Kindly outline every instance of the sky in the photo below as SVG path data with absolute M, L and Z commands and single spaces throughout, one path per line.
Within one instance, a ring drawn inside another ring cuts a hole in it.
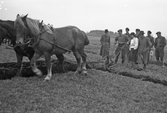
M 130 28 L 130 32 L 134 32 L 136 28 L 142 29 L 146 32 L 151 29 L 154 37 L 157 31 L 161 31 L 163 36 L 167 36 L 167 0 L 0 0 L 0 19 L 7 20 L 15 20 L 17 14 L 24 15 L 28 14 L 29 18 L 43 20 L 45 24 L 52 24 L 55 28 L 60 27 L 71 25 L 76 26 L 87 33 L 91 30 L 102 30 L 107 29 L 110 31 L 117 32 L 118 29 L 123 29 L 123 32 L 125 32 L 125 28 L 128 27 Z

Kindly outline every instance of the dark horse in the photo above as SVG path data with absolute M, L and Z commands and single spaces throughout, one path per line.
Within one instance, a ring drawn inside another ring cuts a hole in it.
M 27 45 L 20 47 L 22 46 L 16 46 L 16 30 L 14 26 L 14 21 L 8 21 L 10 20 L 4 21 L 5 20 L 0 20 L 0 34 L 1 32 L 0 39 L 2 40 L 7 37 L 7 38 L 11 40 L 11 44 L 14 46 L 14 50 L 16 54 L 17 60 L 17 74 L 15 75 L 20 76 L 21 76 L 22 66 L 22 62 L 23 56 L 27 56 L 29 59 L 30 60 L 33 56 L 35 52 L 34 51 L 32 47 L 28 47 Z
M 59 28 L 53 28 L 53 31 L 50 30 L 47 26 L 42 24 L 42 21 L 40 24 L 39 20 L 35 20 L 27 17 L 27 15 L 25 16 L 21 16 L 18 14 L 16 19 L 15 21 L 15 25 L 17 33 L 16 39 L 17 41 L 15 42 L 21 45 L 24 45 L 29 39 L 30 36 L 30 41 L 33 41 L 33 47 L 35 51 L 35 53 L 32 59 L 31 60 L 31 65 L 33 72 L 34 72 L 41 77 L 42 73 L 37 67 L 36 64 L 36 60 L 42 55 L 44 55 L 46 63 L 47 69 L 47 75 L 45 78 L 45 80 L 50 80 L 52 75 L 52 64 L 50 60 L 51 59 L 51 55 L 56 54 L 64 54 L 64 53 L 72 51 L 77 61 L 77 69 L 75 73 L 76 74 L 77 72 L 80 73 L 83 71 L 84 74 L 87 74 L 86 65 L 86 58 L 87 56 L 84 51 L 84 46 L 89 44 L 89 41 L 87 35 L 82 31 L 76 27 L 72 26 L 65 27 Z M 82 58 L 83 63 L 81 66 L 81 59 Z
M 29 60 L 31 60 L 35 52 L 34 49 L 27 44 L 26 44 L 22 46 L 16 45 L 16 30 L 14 26 L 14 21 L 8 21 L 10 20 L 4 21 L 6 20 L 0 20 L 0 44 L 2 43 L 3 39 L 7 37 L 7 38 L 11 40 L 11 44 L 14 46 L 14 50 L 16 54 L 17 60 L 17 72 L 16 76 L 21 76 L 22 66 L 22 62 L 23 56 L 25 56 L 29 58 Z M 58 59 L 60 64 L 62 64 L 63 60 L 64 60 L 64 56 L 61 54 L 57 55 L 56 55 Z
M 3 41 L 7 36 L 8 38 L 7 34 L 8 36 L 8 32 L 5 30 L 7 29 L 5 29 L 0 26 L 0 45 L 1 45 Z

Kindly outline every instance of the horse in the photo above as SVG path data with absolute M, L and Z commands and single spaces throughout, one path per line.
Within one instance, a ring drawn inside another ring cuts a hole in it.
M 5 37 L 9 37 L 7 38 L 10 39 L 13 46 L 14 46 L 13 48 L 16 54 L 17 60 L 17 71 L 16 76 L 22 76 L 22 62 L 24 55 L 26 58 L 27 56 L 30 61 L 31 61 L 32 58 L 35 52 L 33 48 L 30 46 L 28 45 L 30 44 L 26 44 L 22 46 L 16 45 L 16 30 L 14 26 L 14 21 L 8 20 L 0 20 L 0 38 L 2 41 Z M 64 57 L 61 53 L 60 55 L 56 55 L 58 59 L 59 62 L 57 63 L 61 64 L 62 64 L 62 63 L 64 59 Z M 64 71 L 62 67 L 60 70 Z M 61 65 L 60 65 L 61 67 L 63 66 Z
M 4 38 L 8 37 L 9 40 L 10 38 L 12 45 L 15 47 L 13 48 L 16 54 L 17 60 L 17 72 L 16 76 L 23 76 L 21 75 L 22 67 L 22 62 L 23 56 L 25 56 L 29 58 L 29 60 L 30 60 L 35 52 L 34 52 L 33 48 L 26 46 L 22 47 L 24 46 L 20 47 L 22 46 L 16 46 L 16 30 L 14 26 L 14 21 L 4 20 L 0 20 L 0 24 L 1 32 L 0 39 L 4 39 Z
M 37 74 L 35 75 L 42 76 L 42 71 L 37 68 L 36 64 L 36 60 L 42 55 L 44 55 L 46 65 L 47 69 L 47 74 L 45 78 L 44 77 L 44 81 L 50 80 L 52 76 L 52 64 L 50 60 L 52 55 L 55 54 L 63 54 L 68 52 L 72 52 L 76 59 L 77 63 L 77 68 L 74 74 L 75 76 L 75 74 L 83 72 L 84 75 L 87 75 L 86 64 L 86 60 L 87 56 L 84 51 L 84 46 L 88 45 L 89 44 L 89 40 L 85 32 L 74 26 L 69 26 L 58 28 L 52 28 L 52 30 L 51 30 L 44 24 L 38 20 L 33 19 L 28 17 L 27 18 L 28 14 L 24 16 L 20 16 L 19 13 L 16 17 L 15 23 L 16 33 L 17 31 L 16 42 L 17 44 L 24 45 L 27 41 L 28 40 L 33 41 L 33 47 L 35 51 L 35 53 L 33 57 L 30 62 L 32 70 L 32 71 Z M 81 60 L 83 61 L 81 64 Z
M 5 29 L 0 26 L 0 35 L 1 33 L 0 38 L 0 46 L 2 44 L 3 40 L 7 37 L 7 33 L 6 29 Z

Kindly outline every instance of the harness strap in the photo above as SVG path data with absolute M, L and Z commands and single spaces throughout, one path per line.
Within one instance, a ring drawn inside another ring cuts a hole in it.
M 34 43 L 32 46 L 33 47 L 36 46 L 39 43 L 40 40 L 42 40 L 50 44 L 53 45 L 52 51 L 54 48 L 57 47 L 68 52 L 71 52 L 71 50 L 66 49 L 60 46 L 56 43 L 56 40 L 55 40 L 56 38 L 54 38 L 54 43 L 52 43 L 44 39 L 43 39 L 40 38 L 43 33 L 45 33 L 47 30 L 44 31 L 42 32 L 35 37 L 39 37 L 37 38 L 37 42 Z M 49 30 L 49 29 L 48 29 Z M 55 37 L 55 36 L 54 37 Z M 32 39 L 31 39 L 32 40 Z M 29 43 L 30 43 L 30 42 Z

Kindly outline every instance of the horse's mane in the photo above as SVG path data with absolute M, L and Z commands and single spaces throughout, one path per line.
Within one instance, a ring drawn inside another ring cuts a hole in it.
M 22 26 L 23 28 L 27 28 L 28 25 L 28 28 L 30 31 L 32 35 L 36 35 L 40 33 L 39 24 L 40 21 L 38 20 L 32 19 L 27 17 L 26 19 L 27 27 L 25 24 L 22 19 L 24 17 L 22 16 L 19 17 L 18 16 L 15 22 L 15 25 L 18 24 Z
M 40 21 L 38 20 L 33 19 L 29 18 L 25 19 L 27 20 L 27 24 L 29 28 L 29 29 L 33 35 L 36 35 L 40 33 L 39 25 Z

